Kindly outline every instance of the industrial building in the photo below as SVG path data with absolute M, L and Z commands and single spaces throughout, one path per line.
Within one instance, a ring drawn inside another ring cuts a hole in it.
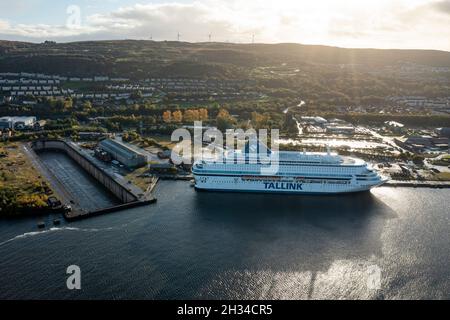
M 1 118 L 0 119 L 0 130 L 15 129 L 22 130 L 28 128 L 33 128 L 36 122 L 36 117 L 3 117 Z
M 395 133 L 399 134 L 403 133 L 405 128 L 404 124 L 394 121 L 387 121 L 384 123 L 386 128 Z
M 405 139 L 394 139 L 395 143 L 399 146 L 413 152 L 420 153 L 431 151 L 444 151 L 448 150 L 449 146 L 449 138 L 439 138 L 428 136 L 411 136 Z
M 319 125 L 323 125 L 327 123 L 328 121 L 325 119 L 321 117 L 315 116 L 316 117 L 306 116 L 302 116 L 301 118 L 302 122 Z
M 327 133 L 336 134 L 353 135 L 355 132 L 355 127 L 354 127 L 350 125 L 327 125 L 326 127 L 326 131 Z
M 351 124 L 343 120 L 339 119 L 331 119 L 326 125 L 325 123 L 325 128 L 327 133 L 334 134 L 353 135 L 355 132 L 355 127 Z
M 122 143 L 116 140 L 107 139 L 99 142 L 99 148 L 111 155 L 111 158 L 118 161 L 124 165 L 130 168 L 135 168 L 144 166 L 147 164 L 147 160 L 146 156 L 136 151 Z

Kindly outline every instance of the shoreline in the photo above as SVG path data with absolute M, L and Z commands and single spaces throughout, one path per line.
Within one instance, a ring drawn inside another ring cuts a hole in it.
M 450 188 L 450 181 L 419 181 L 411 180 L 405 181 L 391 180 L 382 185 L 382 186 L 389 187 L 399 187 L 418 188 L 422 188 L 445 189 Z

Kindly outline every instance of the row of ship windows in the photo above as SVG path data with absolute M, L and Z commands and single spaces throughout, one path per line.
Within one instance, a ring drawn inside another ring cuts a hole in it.
M 323 180 L 299 180 L 294 182 L 290 181 L 269 180 L 265 180 L 263 181 L 243 181 L 246 182 L 252 182 L 256 184 L 267 183 L 292 183 L 313 184 L 326 184 L 343 185 L 347 185 L 352 183 L 349 181 L 345 181 Z M 230 180 L 212 179 L 208 182 L 226 184 L 234 184 L 242 182 L 240 181 Z
M 264 162 L 256 161 L 258 162 L 252 161 L 239 161 L 229 162 L 225 160 L 225 163 L 218 161 L 220 162 L 214 163 L 208 163 L 210 164 L 203 163 L 206 165 L 247 165 L 245 166 L 254 165 L 266 165 L 269 163 L 276 163 L 282 166 L 291 165 L 299 166 L 303 165 L 320 166 L 339 167 L 344 166 L 338 162 L 334 163 L 330 163 L 314 161 L 300 161 L 302 162 L 296 161 L 270 161 L 270 159 L 267 160 L 269 161 L 262 161 Z M 353 166 L 355 165 L 349 165 L 352 167 L 363 167 L 366 165 Z
M 247 170 L 265 168 L 263 167 L 268 167 L 270 165 L 274 166 L 277 163 L 271 163 L 273 164 L 257 165 L 253 164 L 247 165 L 243 164 L 233 165 L 232 167 L 229 165 L 220 164 L 210 165 L 206 166 L 206 169 L 228 169 L 226 170 L 235 169 L 245 169 Z M 366 167 L 364 166 L 353 166 L 349 167 L 341 166 L 306 166 L 302 166 L 302 168 L 306 168 L 309 170 L 322 170 L 326 169 L 337 170 L 345 170 L 360 169 Z M 299 166 L 297 165 L 291 165 L 287 166 L 282 166 L 284 170 L 285 169 L 297 169 L 298 171 Z
M 261 168 L 250 170 L 246 170 L 243 168 L 237 168 L 234 170 L 222 170 L 218 169 L 214 170 L 202 170 L 196 172 L 206 174 L 210 173 L 213 174 L 233 174 L 238 175 L 253 174 L 257 175 L 261 173 Z M 351 170 L 332 170 L 308 169 L 307 171 L 308 173 L 325 174 L 346 174 L 351 175 L 355 173 Z M 291 173 L 299 175 L 305 174 L 305 171 L 299 172 L 297 168 L 291 168 L 291 170 L 283 170 L 283 172 L 278 172 L 279 175 L 283 175 L 283 173 Z
M 291 175 L 276 175 L 277 179 L 270 179 L 267 176 L 266 179 L 260 179 L 261 176 L 256 174 L 252 176 L 248 174 L 247 175 L 240 173 L 242 174 L 230 175 L 225 174 L 219 176 L 221 177 L 225 176 L 230 177 L 234 177 L 239 178 L 242 176 L 244 176 L 243 180 L 248 181 L 263 181 L 286 182 L 286 181 L 279 180 L 284 177 L 291 177 L 296 178 Z M 350 176 L 344 176 L 340 177 L 332 176 L 321 175 L 317 175 L 311 180 L 324 180 L 329 181 L 327 180 L 338 181 L 349 181 L 354 177 Z M 360 175 L 356 177 L 356 181 L 375 181 L 379 179 L 378 175 L 362 176 Z M 297 181 L 304 181 L 304 179 L 297 178 Z M 244 178 L 249 176 L 252 178 Z M 211 176 L 208 177 L 211 178 Z
M 319 161 L 300 161 L 302 162 L 296 161 L 278 161 L 277 163 L 281 165 L 305 165 L 303 164 L 312 165 L 339 165 L 339 163 L 323 163 Z M 263 163 L 258 161 L 250 160 L 242 161 L 244 160 L 240 160 L 238 161 L 231 162 L 227 162 L 227 164 L 240 164 L 255 165 L 253 164 L 260 165 L 264 165 L 268 163 Z M 269 157 L 267 160 L 269 161 Z

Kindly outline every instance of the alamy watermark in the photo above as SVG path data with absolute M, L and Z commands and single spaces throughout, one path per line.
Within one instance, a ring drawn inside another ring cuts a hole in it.
M 184 164 L 191 164 L 205 160 L 226 164 L 230 163 L 241 164 L 259 164 L 261 173 L 265 175 L 276 174 L 279 169 L 279 130 L 275 129 L 270 131 L 270 148 L 267 148 L 269 135 L 267 129 L 262 129 L 257 132 L 253 128 L 246 131 L 239 129 L 230 129 L 226 130 L 225 134 L 216 128 L 204 128 L 201 121 L 195 121 L 193 129 L 193 137 L 190 130 L 183 128 L 178 129 L 173 132 L 170 141 L 178 143 L 172 150 L 171 158 L 173 163 L 177 165 Z
M 368 277 L 367 278 L 367 288 L 370 290 L 379 290 L 381 289 L 382 271 L 380 267 L 376 265 L 373 265 L 368 268 L 367 273 Z
M 82 24 L 81 9 L 78 5 L 71 5 L 67 7 L 66 12 L 68 16 L 66 20 L 66 27 L 69 29 L 77 29 L 81 28 Z
M 66 272 L 69 276 L 66 281 L 66 283 L 67 289 L 72 290 L 81 290 L 81 270 L 79 266 L 75 265 L 68 266 Z

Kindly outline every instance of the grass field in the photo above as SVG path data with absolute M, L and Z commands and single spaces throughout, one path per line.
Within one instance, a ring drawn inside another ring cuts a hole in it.
M 445 155 L 439 158 L 441 159 L 438 160 L 434 160 L 431 162 L 433 165 L 440 166 L 449 166 L 450 164 L 450 155 Z
M 450 181 L 450 172 L 442 172 L 440 173 L 439 173 L 432 175 L 432 180 L 439 181 Z
M 144 177 L 140 176 L 142 175 L 148 171 L 148 167 L 143 167 L 138 169 L 137 169 L 125 176 L 125 180 L 126 179 L 131 182 L 145 192 L 153 179 L 150 177 Z
M 18 143 L 7 143 L 9 144 L 0 143 L 0 216 L 6 213 L 11 214 L 21 213 L 21 211 L 31 209 L 42 209 L 47 208 L 47 202 L 48 196 L 52 193 L 48 184 L 33 166 L 27 157 L 22 151 Z

